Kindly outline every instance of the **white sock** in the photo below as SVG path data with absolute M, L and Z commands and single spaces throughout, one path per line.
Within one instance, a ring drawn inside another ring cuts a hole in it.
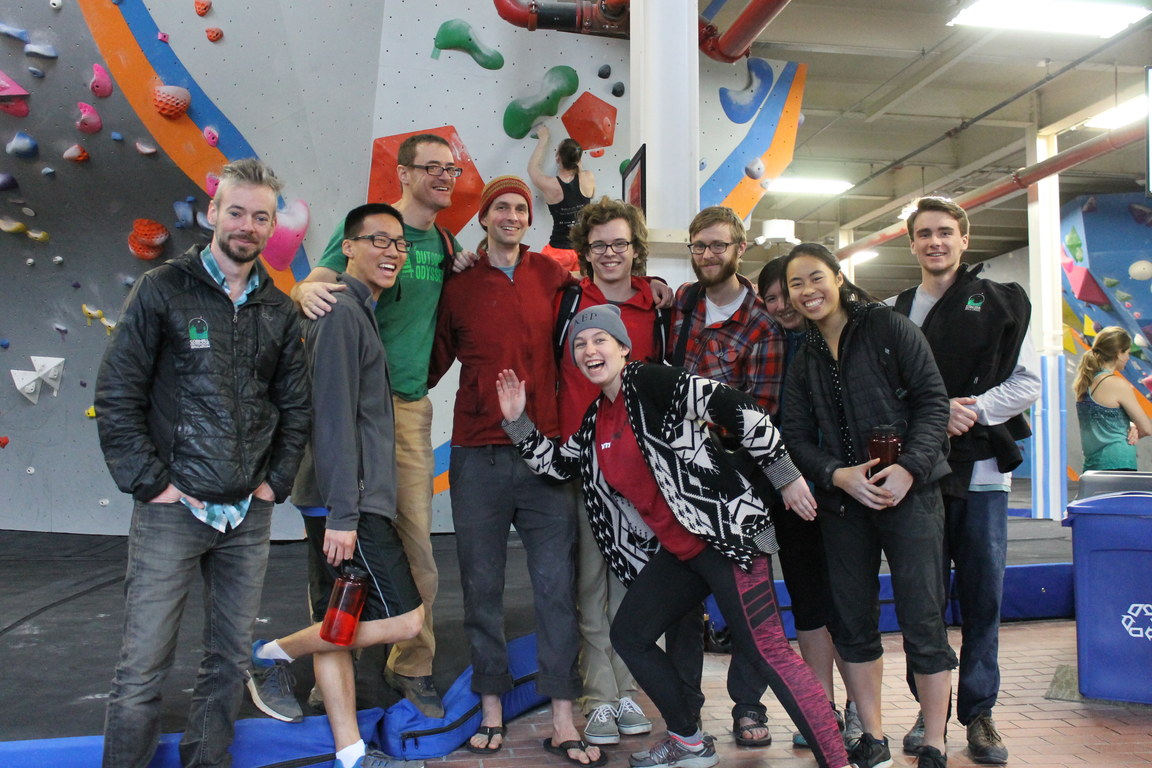
M 355 743 L 336 752 L 336 758 L 338 765 L 344 768 L 352 768 L 358 759 L 362 758 L 366 753 L 366 748 L 363 740 L 360 740 Z
M 294 660 L 279 646 L 278 642 L 274 640 L 266 643 L 258 649 L 256 654 L 257 658 L 272 660 L 284 660 L 290 662 Z
M 701 730 L 697 729 L 694 733 L 688 736 L 684 736 L 668 731 L 669 735 L 676 739 L 692 750 L 698 750 L 702 744 L 703 734 Z

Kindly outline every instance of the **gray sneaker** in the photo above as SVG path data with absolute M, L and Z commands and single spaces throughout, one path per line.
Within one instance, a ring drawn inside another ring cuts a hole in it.
M 289 663 L 283 660 L 273 661 L 256 658 L 255 652 L 263 642 L 258 640 L 253 646 L 253 654 L 251 668 L 247 676 L 246 684 L 255 706 L 270 717 L 286 722 L 298 723 L 303 721 L 303 711 L 293 692 L 294 680 L 289 670 Z
M 918 754 L 923 744 L 925 733 L 925 725 L 923 713 L 919 712 L 915 722 L 911 729 L 907 732 L 903 738 L 902 744 L 904 753 L 914 755 Z
M 630 697 L 621 697 L 616 713 L 616 722 L 620 733 L 626 735 L 648 734 L 652 729 L 652 722 L 646 716 L 639 705 Z
M 669 734 L 645 751 L 632 754 L 629 760 L 631 768 L 710 768 L 718 764 L 719 760 L 715 750 L 714 741 L 705 737 L 697 748 L 690 748 L 678 739 Z
M 984 711 L 967 725 L 967 739 L 970 756 L 973 761 L 980 764 L 1002 765 L 1008 762 L 1008 752 L 996 728 L 990 711 Z
M 421 713 L 428 717 L 437 718 L 443 718 L 445 713 L 442 700 L 435 687 L 431 676 L 406 676 L 398 674 L 386 666 L 382 673 L 385 682 L 391 687 L 414 704 Z
M 408 761 L 391 757 L 380 751 L 370 749 L 349 768 L 425 768 L 425 761 Z M 340 763 L 336 768 L 342 768 Z
M 585 741 L 590 744 L 599 745 L 618 744 L 620 740 L 620 732 L 616 719 L 616 710 L 611 704 L 602 704 L 593 709 L 588 715 L 584 731 Z
M 859 739 L 863 732 L 863 728 L 854 702 L 848 701 L 845 706 L 844 713 L 843 737 L 846 747 L 850 749 Z
M 326 713 L 326 707 L 324 702 L 323 695 L 318 685 L 314 685 L 310 691 L 307 699 L 307 703 L 309 707 L 313 712 L 322 714 Z

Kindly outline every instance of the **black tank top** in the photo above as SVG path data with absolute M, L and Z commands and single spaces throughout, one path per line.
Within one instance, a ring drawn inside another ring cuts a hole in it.
M 579 172 L 567 183 L 557 176 L 556 178 L 563 192 L 563 199 L 558 204 L 549 204 L 548 208 L 553 218 L 554 224 L 549 243 L 553 248 L 566 249 L 572 248 L 569 232 L 576 220 L 578 212 L 592 200 L 581 193 L 579 182 Z

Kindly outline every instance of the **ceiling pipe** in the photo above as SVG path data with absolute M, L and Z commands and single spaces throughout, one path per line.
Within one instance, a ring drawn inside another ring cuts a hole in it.
M 773 19 L 787 6 L 790 0 L 753 0 L 733 23 L 728 30 L 721 35 L 715 26 L 702 20 L 700 30 L 700 50 L 712 59 L 727 63 L 733 63 L 749 55 L 750 47 Z
M 1033 165 L 1022 168 L 1003 178 L 953 198 L 953 202 L 966 210 L 974 209 L 1011 194 L 1024 190 L 1042 179 L 1088 161 L 1128 146 L 1146 137 L 1146 127 L 1142 120 L 1117 128 L 1050 157 Z M 880 230 L 841 249 L 835 254 L 842 260 L 860 251 L 877 247 L 907 234 L 907 224 L 902 221 Z
M 529 30 L 546 29 L 610 37 L 627 38 L 629 29 L 629 0 L 578 0 L 574 2 L 539 2 L 535 0 L 493 0 L 496 9 L 501 18 L 512 24 Z

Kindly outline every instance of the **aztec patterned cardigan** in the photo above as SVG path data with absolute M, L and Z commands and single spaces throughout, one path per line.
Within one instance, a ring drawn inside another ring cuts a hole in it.
M 632 362 L 623 369 L 621 394 L 625 399 L 626 412 L 645 461 L 677 520 L 688 530 L 746 569 L 754 556 L 777 551 L 774 531 L 765 500 L 756 495 L 751 483 L 736 468 L 728 454 L 710 435 L 708 423 L 719 425 L 738 438 L 778 490 L 800 476 L 767 413 L 748 395 L 712 380 L 688 374 L 683 368 Z M 566 481 L 580 475 L 592 533 L 610 568 L 628 586 L 660 545 L 634 506 L 607 483 L 599 467 L 595 442 L 595 422 L 602 395 L 589 406 L 579 430 L 564 443 L 544 437 L 526 415 L 502 426 L 534 473 Z

